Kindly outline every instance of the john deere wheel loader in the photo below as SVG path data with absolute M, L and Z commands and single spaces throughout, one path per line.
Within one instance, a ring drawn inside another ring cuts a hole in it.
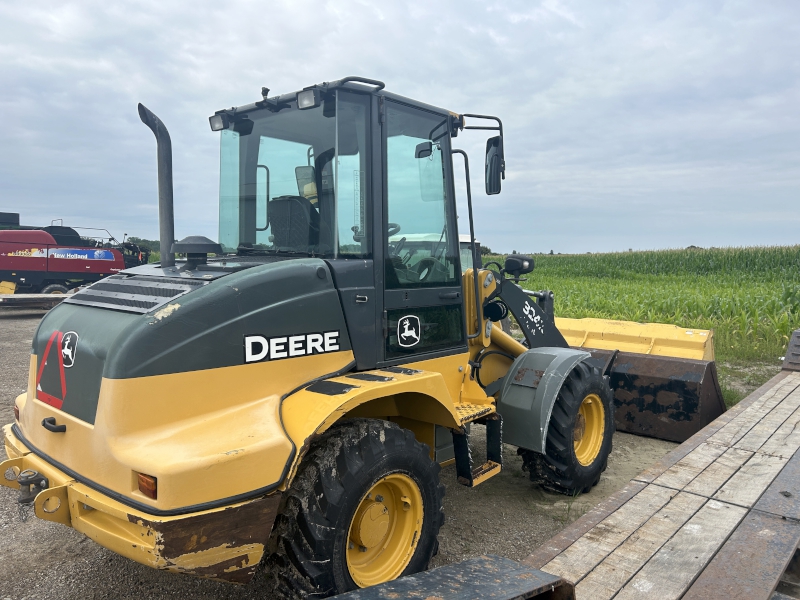
M 174 244 L 170 138 L 162 122 L 140 104 L 140 116 L 157 137 L 162 263 L 128 269 L 73 295 L 46 315 L 34 336 L 27 391 L 15 400 L 15 422 L 5 427 L 4 485 L 18 489 L 20 506 L 33 508 L 37 517 L 71 526 L 117 553 L 153 567 L 241 583 L 249 580 L 263 562 L 281 594 L 327 596 L 423 570 L 437 549 L 437 535 L 443 521 L 440 463 L 454 458 L 459 483 L 475 487 L 501 471 L 503 442 L 519 447 L 534 478 L 552 489 L 575 494 L 596 484 L 606 464 L 615 424 L 608 362 L 569 346 L 553 322 L 551 293 L 526 294 L 517 283 L 535 267 L 530 257 L 513 255 L 496 271 L 480 268 L 475 251 L 463 276 L 460 265 L 452 157 L 466 165 L 470 234 L 474 238 L 467 154 L 451 145 L 461 130 L 488 130 L 485 175 L 487 194 L 499 194 L 505 169 L 502 123 L 496 117 L 457 114 L 386 92 L 381 81 L 351 77 L 274 97 L 264 88 L 259 102 L 215 113 L 209 123 L 221 136 L 219 244 L 198 236 Z M 468 424 L 486 426 L 487 457 L 473 463 Z M 493 325 L 510 311 L 523 328 L 525 346 Z

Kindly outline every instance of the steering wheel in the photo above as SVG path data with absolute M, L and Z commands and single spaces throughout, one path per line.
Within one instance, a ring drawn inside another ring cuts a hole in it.
M 400 224 L 390 222 L 386 225 L 388 226 L 387 233 L 387 237 L 390 237 L 395 235 L 400 232 L 401 228 Z
M 438 263 L 435 259 L 428 257 L 419 261 L 413 268 L 417 273 L 419 277 L 419 281 L 422 282 L 427 281 L 430 277 Z
M 406 237 L 403 237 L 393 245 L 395 246 L 390 248 L 390 255 L 393 257 L 397 257 L 404 246 L 406 242 Z

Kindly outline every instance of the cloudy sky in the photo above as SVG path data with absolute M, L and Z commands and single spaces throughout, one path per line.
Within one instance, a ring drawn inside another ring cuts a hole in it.
M 23 224 L 47 224 L 53 219 L 152 239 L 158 236 L 155 141 L 138 117 L 135 104 L 142 101 L 168 125 L 173 140 L 177 237 L 199 233 L 217 239 L 218 135 L 210 132 L 207 117 L 219 109 L 258 100 L 263 85 L 279 94 L 353 74 L 385 80 L 388 90 L 456 111 L 499 115 L 504 120 L 508 173 L 501 196 L 484 197 L 481 167 L 473 170 L 478 238 L 495 250 L 577 252 L 708 246 L 795 244 L 800 242 L 800 6 L 796 0 L 706 1 L 651 1 L 541 0 L 493 2 L 419 0 L 415 2 L 347 0 L 318 2 L 268 0 L 229 2 L 198 0 L 34 2 L 3 0 L 0 13 L 0 211 L 20 212 Z M 456 140 L 480 166 L 485 138 L 473 132 Z

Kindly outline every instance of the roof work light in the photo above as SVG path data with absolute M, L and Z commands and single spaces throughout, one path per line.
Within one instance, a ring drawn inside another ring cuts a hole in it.
M 229 123 L 227 116 L 223 113 L 213 115 L 209 118 L 210 126 L 212 131 L 219 131 L 224 129 L 228 127 Z
M 306 109 L 318 107 L 320 104 L 320 93 L 318 89 L 308 89 L 302 91 L 297 94 L 297 103 L 299 109 Z

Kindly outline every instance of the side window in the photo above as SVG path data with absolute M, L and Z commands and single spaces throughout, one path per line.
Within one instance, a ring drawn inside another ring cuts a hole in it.
M 456 273 L 455 244 L 448 234 L 449 210 L 445 189 L 444 153 L 449 151 L 449 138 L 446 119 L 441 116 L 387 101 L 387 129 L 386 150 L 388 218 L 385 224 L 387 243 L 386 266 L 386 289 L 445 286 L 460 284 L 460 273 Z
M 468 269 L 473 268 L 473 259 L 472 246 L 470 242 L 465 243 L 461 241 L 460 246 L 460 254 L 461 270 L 463 274 Z
M 225 252 L 235 252 L 240 242 L 240 224 L 239 147 L 239 134 L 232 130 L 226 129 L 221 132 L 220 172 L 219 227 L 219 241 Z
M 367 129 L 370 100 L 368 96 L 350 93 L 339 90 L 337 94 L 337 125 L 336 140 L 338 157 L 336 180 L 338 255 L 342 257 L 355 257 L 364 258 L 370 256 L 370 250 L 367 225 L 368 221 L 366 196 L 368 189 L 367 179 L 369 152 L 367 141 Z

